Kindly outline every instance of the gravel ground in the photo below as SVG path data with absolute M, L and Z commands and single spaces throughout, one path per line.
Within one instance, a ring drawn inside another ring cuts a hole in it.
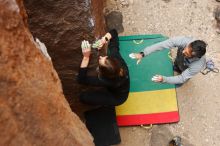
M 211 58 L 219 69 L 220 62 L 220 34 L 217 33 L 216 22 L 214 15 L 215 8 L 220 6 L 220 1 L 219 3 L 214 0 L 107 0 L 105 12 L 107 14 L 113 11 L 116 11 L 121 13 L 123 17 L 123 23 L 124 31 L 119 35 L 150 34 L 162 34 L 170 37 L 177 36 L 192 36 L 196 38 L 204 40 L 208 43 L 207 54 L 207 59 Z M 182 136 L 184 146 L 205 146 L 209 145 L 216 146 L 220 146 L 220 102 L 219 98 L 220 94 L 220 74 L 210 73 L 205 76 L 201 74 L 197 75 L 181 87 L 177 89 L 177 94 L 180 117 L 180 122 L 176 124 L 154 125 L 152 129 L 144 129 L 140 127 L 126 127 L 120 128 L 121 138 L 122 136 L 122 143 L 118 146 L 166 146 L 169 139 L 176 135 Z

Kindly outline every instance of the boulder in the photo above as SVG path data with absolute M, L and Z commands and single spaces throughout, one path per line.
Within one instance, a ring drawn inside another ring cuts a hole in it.
M 51 61 L 46 58 L 37 47 L 32 36 L 27 27 L 25 11 L 22 8 L 22 1 L 8 0 L 0 0 L 0 79 L 0 145 L 5 146 L 27 146 L 31 145 L 42 146 L 93 146 L 93 139 L 85 126 L 76 115 L 72 112 L 70 107 L 63 94 L 61 83 Z

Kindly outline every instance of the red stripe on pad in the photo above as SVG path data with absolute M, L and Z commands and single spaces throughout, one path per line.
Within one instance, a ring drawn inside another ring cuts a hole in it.
M 175 112 L 166 112 L 162 113 L 148 114 L 132 115 L 127 115 L 117 116 L 117 120 L 118 126 L 126 126 L 139 125 L 156 124 L 169 123 L 178 122 L 179 120 L 179 115 L 178 111 L 173 111 Z

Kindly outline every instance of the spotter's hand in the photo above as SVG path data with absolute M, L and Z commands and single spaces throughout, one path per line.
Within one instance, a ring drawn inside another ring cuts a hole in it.
M 137 59 L 137 63 L 138 65 L 143 57 L 142 54 L 138 53 L 132 53 L 128 55 L 130 56 L 129 57 L 133 59 Z
M 163 77 L 160 75 L 156 75 L 152 77 L 152 81 L 155 82 L 163 82 Z

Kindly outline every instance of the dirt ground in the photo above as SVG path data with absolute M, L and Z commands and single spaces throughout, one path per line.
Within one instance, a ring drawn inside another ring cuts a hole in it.
M 124 32 L 120 33 L 120 35 L 149 34 L 162 34 L 169 37 L 178 36 L 192 36 L 196 38 L 204 40 L 208 43 L 207 54 L 207 58 L 214 60 L 216 66 L 219 68 L 220 64 L 220 34 L 217 33 L 216 22 L 213 12 L 218 5 L 220 8 L 220 1 L 219 3 L 214 0 L 107 0 L 106 13 L 113 11 L 121 12 L 123 17 L 123 22 Z M 205 76 L 200 73 L 194 77 L 180 88 L 176 89 L 180 116 L 180 122 L 175 124 L 154 125 L 152 129 L 146 129 L 139 127 L 124 127 L 120 128 L 120 132 L 122 140 L 121 144 L 118 146 L 166 146 L 168 142 L 173 136 L 178 135 L 182 137 L 184 146 L 205 146 L 209 145 L 216 146 L 220 146 L 220 102 L 219 98 L 220 94 L 220 74 L 210 73 Z

